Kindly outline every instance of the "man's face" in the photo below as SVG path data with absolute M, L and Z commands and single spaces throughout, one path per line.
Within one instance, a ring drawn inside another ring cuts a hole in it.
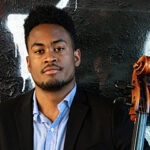
M 54 24 L 40 24 L 32 29 L 29 35 L 28 40 L 28 46 L 29 56 L 26 57 L 29 72 L 31 73 L 32 77 L 35 82 L 35 86 L 37 86 L 43 89 L 48 91 L 61 89 L 64 86 L 70 84 L 74 84 L 75 80 L 75 67 L 79 66 L 80 62 L 80 50 L 78 49 L 74 51 L 73 51 L 71 38 L 67 31 L 62 27 L 58 25 Z

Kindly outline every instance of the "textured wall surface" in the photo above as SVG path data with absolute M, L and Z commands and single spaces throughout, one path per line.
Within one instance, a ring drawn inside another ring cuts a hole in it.
M 100 89 L 101 93 L 113 99 L 130 93 L 130 91 L 122 89 L 117 89 L 114 84 L 119 81 L 122 85 L 130 84 L 133 64 L 140 57 L 145 54 L 144 46 L 147 40 L 147 35 L 149 34 L 150 26 L 149 24 L 150 20 L 149 3 L 145 1 L 133 1 L 109 0 L 97 1 L 83 0 L 79 1 L 75 0 L 66 0 L 66 4 L 63 6 L 65 2 L 63 0 L 62 6 L 73 16 L 78 35 L 79 44 L 82 54 L 82 64 L 77 70 L 77 78 L 79 83 L 89 88 L 96 88 Z M 0 73 L 1 81 L 1 88 L 0 92 L 7 97 L 17 96 L 16 95 L 29 90 L 31 86 L 30 79 L 24 79 L 20 71 L 20 67 L 22 62 L 20 58 L 22 54 L 21 48 L 18 45 L 13 36 L 15 36 L 7 26 L 8 20 L 8 16 L 12 14 L 19 14 L 23 15 L 28 13 L 29 9 L 39 4 L 52 4 L 57 5 L 62 0 L 42 1 L 26 0 L 22 1 L 12 0 L 2 0 L 0 13 L 1 21 L 0 27 L 1 37 L 0 45 L 1 49 L 0 57 L 1 61 Z M 12 27 L 19 33 L 19 29 L 16 24 Z
M 149 1 L 143 0 L 71 0 L 8 0 L 1 0 L 0 3 L 0 101 L 5 101 L 6 98 L 11 98 L 28 91 L 32 88 L 31 78 L 28 75 L 24 76 L 21 72 L 22 57 L 25 57 L 22 49 L 17 42 L 14 34 L 8 26 L 9 19 L 8 18 L 9 15 L 22 15 L 27 14 L 30 9 L 40 4 L 53 4 L 59 7 L 64 7 L 73 17 L 77 31 L 79 44 L 82 54 L 82 64 L 77 70 L 76 74 L 78 83 L 87 88 L 92 88 L 97 89 L 104 95 L 112 99 L 116 99 L 120 97 L 128 97 L 130 94 L 130 90 L 126 88 L 126 85 L 130 84 L 133 69 L 133 65 L 142 55 L 146 55 L 150 56 L 150 5 Z M 17 25 L 17 24 L 10 23 L 16 31 L 17 33 L 21 32 Z M 23 21 L 17 20 L 13 19 L 14 23 Z M 27 68 L 24 63 L 22 68 Z M 116 89 L 116 84 L 120 86 Z M 23 38 L 23 33 L 21 33 L 21 34 Z

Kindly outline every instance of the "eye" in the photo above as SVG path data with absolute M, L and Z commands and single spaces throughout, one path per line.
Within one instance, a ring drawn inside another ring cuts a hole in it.
M 35 53 L 40 54 L 44 53 L 44 50 L 42 49 L 38 49 L 40 50 L 36 50 Z
M 64 50 L 66 48 L 62 47 L 57 47 L 59 48 L 54 48 L 55 53 L 56 52 L 60 52 Z

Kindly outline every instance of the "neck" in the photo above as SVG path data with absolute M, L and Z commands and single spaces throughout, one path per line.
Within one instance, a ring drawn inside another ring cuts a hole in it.
M 37 86 L 35 86 L 36 94 L 37 101 L 39 109 L 42 113 L 52 121 L 54 121 L 57 117 L 59 115 L 59 111 L 57 107 L 57 106 L 66 96 L 73 88 L 75 84 L 75 81 L 74 81 L 69 84 L 65 86 L 60 90 L 56 91 L 46 91 L 42 89 Z

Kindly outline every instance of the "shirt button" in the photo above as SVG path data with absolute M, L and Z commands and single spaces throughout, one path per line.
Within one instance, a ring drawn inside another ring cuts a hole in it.
M 54 132 L 54 128 L 51 128 L 51 132 Z
M 33 120 L 36 121 L 36 119 L 37 118 L 33 117 Z

